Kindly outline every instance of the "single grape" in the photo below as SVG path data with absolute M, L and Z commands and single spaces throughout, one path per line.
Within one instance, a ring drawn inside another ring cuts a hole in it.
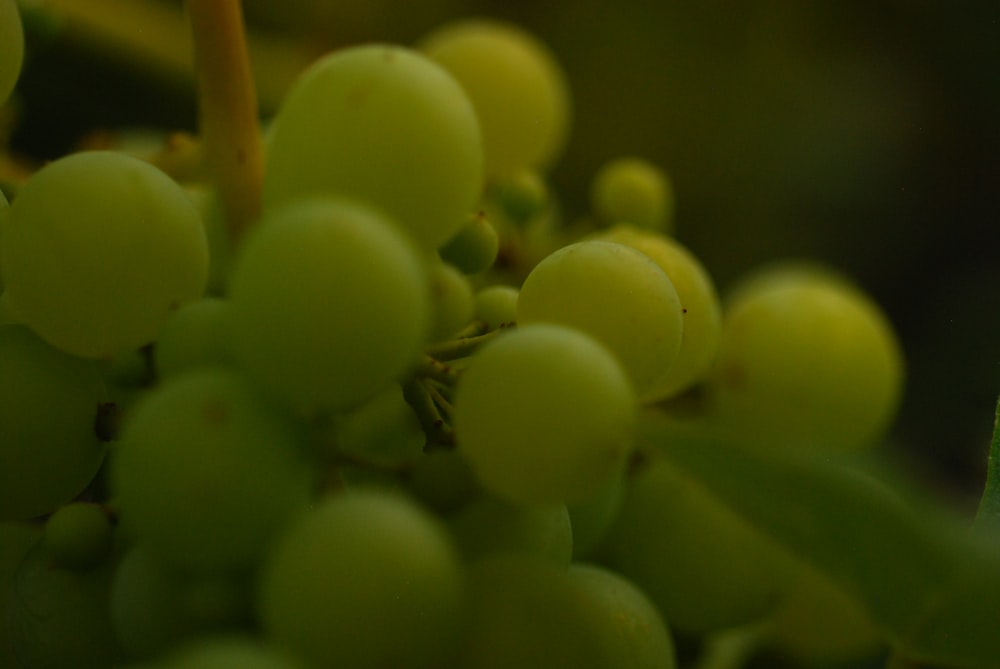
M 99 565 L 111 552 L 113 540 L 113 527 L 106 511 L 96 504 L 76 502 L 64 506 L 56 510 L 46 521 L 44 536 L 45 544 L 55 563 L 62 567 L 72 569 L 88 569 Z
M 110 562 L 97 569 L 81 571 L 63 569 L 55 563 L 43 542 L 39 542 L 25 556 L 15 574 L 6 602 L 6 619 L 17 666 L 35 669 L 64 669 L 68 667 L 83 669 L 106 669 L 117 664 L 121 657 L 121 651 L 113 634 L 108 605 L 109 596 Z
M 517 328 L 486 345 L 474 355 L 459 382 L 454 403 L 453 426 L 457 444 L 486 489 L 511 502 L 525 504 L 560 504 L 583 500 L 620 472 L 632 447 L 638 405 L 631 384 L 615 357 L 598 342 L 582 332 L 560 325 L 539 324 Z
M 419 421 L 410 405 L 405 402 L 401 388 L 397 384 L 391 384 L 382 391 L 354 410 L 335 416 L 331 427 L 333 444 L 338 455 L 376 466 L 396 467 L 412 463 L 422 457 L 426 438 Z
M 468 278 L 456 268 L 444 262 L 433 262 L 430 267 L 429 274 L 432 314 L 432 327 L 429 340 L 433 342 L 449 339 L 469 324 L 472 319 L 474 310 L 474 292 Z
M 482 129 L 486 175 L 491 178 L 506 175 L 523 168 L 548 168 L 560 157 L 568 134 L 571 113 L 568 86 L 561 68 L 547 47 L 526 31 L 514 25 L 494 20 L 462 20 L 439 27 L 420 41 L 419 48 L 451 73 L 462 86 L 474 106 Z
M 620 574 L 596 565 L 574 564 L 569 567 L 568 573 L 571 583 L 579 589 L 587 606 L 585 610 L 592 618 L 607 668 L 651 669 L 673 669 L 677 666 L 671 633 L 657 608 L 641 590 Z
M 519 290 L 511 286 L 496 285 L 484 288 L 477 292 L 474 299 L 474 318 L 485 322 L 488 328 L 492 330 L 502 325 L 511 325 L 515 323 Z
M 0 0 L 0 107 L 5 103 L 15 86 L 22 66 L 24 47 L 24 36 L 16 0 Z
M 385 667 L 438 668 L 453 644 L 461 610 L 462 586 L 460 565 L 445 530 L 428 513 L 404 497 L 375 489 L 341 494 L 321 500 L 281 538 L 261 571 L 257 607 L 267 638 L 317 666 L 375 669 Z
M 230 316 L 234 356 L 242 367 L 270 394 L 302 414 L 311 414 L 354 407 L 406 373 L 425 341 L 431 312 L 426 264 L 417 248 L 391 221 L 370 208 L 341 199 L 307 199 L 269 212 L 243 243 L 230 280 Z
M 477 212 L 438 250 L 443 260 L 459 269 L 463 273 L 471 275 L 485 271 L 495 262 L 499 248 L 499 239 L 496 231 L 483 212 Z
M 550 196 L 547 186 L 542 176 L 537 172 L 532 170 L 522 169 L 495 181 L 492 185 L 488 196 L 494 198 L 501 206 L 509 219 L 519 224 L 523 224 L 539 216 L 549 204 Z
M 680 350 L 683 330 L 682 305 L 671 280 L 657 264 L 644 254 L 626 245 L 601 240 L 585 240 L 568 245 L 549 255 L 534 268 L 521 286 L 517 308 L 517 321 L 520 326 L 535 323 L 558 323 L 577 328 L 591 335 L 614 353 L 627 371 L 640 397 L 645 399 L 665 379 Z
M 67 354 L 49 345 L 26 327 L 19 325 L 0 325 L 0 434 L 0 520 L 24 520 L 50 512 L 77 496 L 94 477 L 105 457 L 106 446 L 94 431 L 99 408 L 107 399 L 107 391 L 93 362 Z
M 184 605 L 183 597 L 184 579 L 159 561 L 144 547 L 134 545 L 118 561 L 109 589 L 109 610 L 115 638 L 127 656 L 131 658 L 147 658 L 159 655 L 196 633 L 197 626 Z
M 450 520 L 449 525 L 458 546 L 467 561 L 473 561 L 491 554 L 513 552 L 526 553 L 565 566 L 569 565 L 573 552 L 573 533 L 568 512 L 564 505 L 535 506 L 514 505 L 491 496 L 484 496 L 465 507 Z
M 758 620 L 770 612 L 778 601 L 783 586 L 782 573 L 786 557 L 778 547 L 715 497 L 700 484 L 672 466 L 661 457 L 656 457 L 632 479 L 624 504 L 607 540 L 607 546 L 614 566 L 648 595 L 672 627 L 690 634 L 702 634 Z
M 175 376 L 156 388 L 127 415 L 111 465 L 112 490 L 122 518 L 140 542 L 166 563 L 194 570 L 244 569 L 253 566 L 288 520 L 305 509 L 314 494 L 315 474 L 296 423 L 267 403 L 240 377 L 224 369 L 204 368 Z
M 36 172 L 19 192 L 11 207 L 0 250 L 6 300 L 14 314 L 56 347 L 84 357 L 108 357 L 153 342 L 170 313 L 186 302 L 200 297 L 207 283 L 208 251 L 203 225 L 193 202 L 177 184 L 152 165 L 126 155 L 103 151 L 86 151 L 55 160 Z
M 647 255 L 667 274 L 676 290 L 682 308 L 683 328 L 680 348 L 676 359 L 667 373 L 646 394 L 645 399 L 656 401 L 674 397 L 706 377 L 710 372 L 718 351 L 722 328 L 722 318 L 719 298 L 711 277 L 699 260 L 685 247 L 676 241 L 659 233 L 630 225 L 622 224 L 597 234 L 595 238 L 625 244 Z
M 591 183 L 591 205 L 597 219 L 605 225 L 620 224 L 631 224 L 641 228 L 667 233 L 673 231 L 675 198 L 673 185 L 667 173 L 653 163 L 637 157 L 625 157 L 610 161 L 601 167 Z
M 205 297 L 184 305 L 172 314 L 166 322 L 153 350 L 154 365 L 159 378 L 166 378 L 188 369 L 210 365 L 232 366 L 231 331 L 228 300 L 214 297 Z
M 307 70 L 289 92 L 270 127 L 263 192 L 265 210 L 304 196 L 323 194 L 344 196 L 365 201 L 392 217 L 428 250 L 435 249 L 457 232 L 475 206 L 482 190 L 483 148 L 475 112 L 459 84 L 440 66 L 417 52 L 397 46 L 367 45 L 334 51 Z
M 779 270 L 777 277 L 758 276 L 752 285 L 738 290 L 738 296 L 727 303 L 717 364 L 708 385 L 710 416 L 737 431 L 745 438 L 765 448 L 814 448 L 854 452 L 872 446 L 883 436 L 896 413 L 903 387 L 903 361 L 899 343 L 887 318 L 865 293 L 843 280 L 821 273 Z

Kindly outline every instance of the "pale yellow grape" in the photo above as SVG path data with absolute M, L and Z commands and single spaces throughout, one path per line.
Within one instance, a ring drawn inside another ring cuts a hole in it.
M 523 168 L 547 169 L 560 157 L 568 135 L 571 107 L 568 85 L 561 67 L 546 46 L 522 28 L 495 20 L 461 20 L 438 28 L 419 42 L 420 49 L 450 72 L 464 88 L 476 110 L 482 130 L 487 176 L 491 178 L 508 175 Z
M 437 669 L 450 649 L 462 611 L 462 570 L 448 536 L 433 516 L 405 497 L 374 489 L 328 496 L 300 518 L 275 546 L 258 579 L 257 609 L 266 637 L 314 666 L 371 669 L 398 667 Z
M 499 248 L 499 239 L 497 231 L 487 218 L 484 212 L 476 212 L 439 250 L 440 257 L 466 274 L 476 274 L 487 270 L 495 261 Z
M 495 329 L 501 325 L 510 325 L 516 323 L 516 312 L 519 290 L 511 286 L 496 285 L 484 288 L 476 293 L 474 303 L 474 315 L 476 319 L 484 321 L 489 329 Z
M 24 43 L 24 38 L 19 14 L 15 0 L 0 0 L 0 107 L 4 104 L 14 88 L 20 72 L 23 59 Z
M 472 357 L 458 384 L 454 405 L 453 425 L 458 447 L 486 489 L 499 497 L 519 504 L 563 504 L 584 500 L 621 471 L 632 448 L 638 404 L 629 380 L 615 356 L 589 335 L 561 325 L 537 324 L 515 328 L 482 348 Z
M 644 399 L 659 400 L 675 396 L 706 376 L 714 363 L 721 337 L 722 321 L 720 302 L 713 280 L 701 262 L 682 244 L 662 234 L 627 224 L 621 224 L 599 234 L 596 238 L 621 243 L 641 251 L 656 263 L 668 276 L 676 289 L 683 311 L 683 330 L 681 344 L 677 358 L 666 375 L 648 391 Z
M 605 224 L 628 223 L 644 228 L 665 232 L 673 231 L 674 224 L 674 191 L 672 183 L 666 172 L 656 165 L 644 159 L 633 157 L 624 157 L 607 162 L 597 173 L 591 184 L 591 205 L 598 220 Z
M 430 294 L 426 266 L 422 254 L 407 235 L 376 210 L 343 199 L 313 198 L 271 210 L 244 241 L 230 280 L 230 321 L 235 359 L 270 394 L 305 414 L 356 406 L 404 374 L 414 362 L 428 332 L 431 317 Z
M 791 271 L 770 279 L 761 276 L 726 306 L 718 361 L 709 385 L 710 409 L 715 419 L 738 431 L 745 439 L 768 448 L 855 450 L 871 447 L 885 433 L 895 415 L 902 394 L 904 359 L 890 322 L 868 296 L 841 279 L 815 273 Z
M 429 337 L 432 342 L 448 339 L 460 331 L 472 320 L 474 308 L 474 293 L 470 280 L 455 267 L 443 261 L 431 262 L 429 270 L 432 312 L 432 329 Z
M 676 290 L 667 274 L 648 256 L 624 244 L 598 240 L 587 240 L 568 245 L 547 256 L 530 273 L 521 287 L 517 307 L 517 321 L 520 326 L 535 323 L 558 323 L 580 329 L 599 341 L 615 354 L 629 375 L 640 397 L 645 399 L 664 381 L 680 351 L 683 333 L 682 305 Z
M 13 313 L 53 345 L 77 356 L 107 358 L 154 341 L 167 317 L 182 304 L 201 296 L 208 277 L 208 248 L 202 222 L 194 205 L 182 188 L 154 166 L 126 155 L 103 151 L 76 153 L 48 164 L 33 175 L 12 203 L 4 233 L 0 260 L 8 305 Z
M 476 114 L 461 87 L 445 70 L 425 56 L 403 47 L 384 45 L 365 45 L 332 52 L 309 68 L 289 92 L 270 127 L 262 197 L 266 209 L 306 195 L 341 195 L 363 200 L 393 216 L 424 248 L 434 249 L 457 232 L 476 205 L 482 189 L 483 151 Z
M 153 350 L 154 363 L 157 374 L 162 378 L 173 375 L 190 368 L 213 365 L 227 366 L 232 364 L 231 337 L 228 300 L 215 297 L 204 297 L 181 307 L 167 320 Z
M 467 505 L 450 519 L 449 526 L 460 550 L 467 561 L 472 562 L 486 556 L 501 553 L 522 553 L 551 561 L 562 566 L 569 566 L 573 553 L 573 530 L 567 508 L 562 504 L 538 506 L 515 505 L 489 495 L 484 495 Z

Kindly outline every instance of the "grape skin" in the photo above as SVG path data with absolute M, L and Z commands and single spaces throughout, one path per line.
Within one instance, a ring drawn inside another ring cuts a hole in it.
M 636 396 L 618 361 L 602 345 L 584 333 L 561 325 L 537 324 L 517 328 L 490 343 L 473 356 L 458 385 L 454 406 L 453 424 L 459 451 L 464 454 L 486 489 L 511 502 L 525 504 L 561 504 L 585 499 L 621 470 L 632 447 L 637 410 Z

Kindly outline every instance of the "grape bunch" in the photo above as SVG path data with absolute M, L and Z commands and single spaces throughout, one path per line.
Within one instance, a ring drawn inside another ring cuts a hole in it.
M 764 269 L 722 302 L 706 266 L 675 237 L 675 189 L 666 170 L 636 155 L 613 156 L 594 176 L 589 208 L 579 220 L 568 219 L 547 178 L 569 139 L 571 104 L 567 79 L 545 44 L 515 25 L 477 18 L 444 25 L 413 45 L 368 44 L 332 51 L 304 71 L 267 127 L 259 192 L 260 213 L 242 235 L 227 234 L 226 196 L 202 170 L 175 170 L 114 148 L 73 152 L 35 171 L 0 202 L 0 570 L 6 613 L 0 636 L 2 666 L 161 669 L 267 668 L 674 669 L 711 656 L 712 642 L 736 631 L 799 667 L 878 656 L 890 638 L 855 597 L 774 540 L 643 436 L 650 415 L 666 421 L 681 440 L 725 433 L 754 453 L 858 453 L 884 437 L 900 400 L 903 364 L 892 327 L 862 289 L 827 269 L 793 265 Z M 21 28 L 14 0 L 0 0 L 0 102 L 13 88 L 21 62 Z

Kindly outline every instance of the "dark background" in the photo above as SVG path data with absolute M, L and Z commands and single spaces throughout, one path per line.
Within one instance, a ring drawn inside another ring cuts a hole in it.
M 413 43 L 428 29 L 451 17 L 485 15 L 517 21 L 547 42 L 563 64 L 573 90 L 575 116 L 570 144 L 552 179 L 570 215 L 584 213 L 588 180 L 604 160 L 631 153 L 656 161 L 672 173 L 678 196 L 678 236 L 705 262 L 722 291 L 746 271 L 772 258 L 807 257 L 829 262 L 858 280 L 884 308 L 900 335 L 908 364 L 907 394 L 893 438 L 894 447 L 911 459 L 918 473 L 968 507 L 982 486 L 996 398 L 1000 390 L 1000 230 L 1000 8 L 995 3 L 931 2 L 918 0 L 576 1 L 341 0 L 328 2 L 247 0 L 247 17 L 257 30 L 288 35 L 321 48 L 372 40 Z M 193 88 L 185 78 L 151 77 L 139 67 L 40 22 L 30 30 L 31 55 L 20 85 L 22 115 L 11 142 L 16 151 L 43 160 L 69 151 L 92 128 L 146 125 L 194 129 Z

